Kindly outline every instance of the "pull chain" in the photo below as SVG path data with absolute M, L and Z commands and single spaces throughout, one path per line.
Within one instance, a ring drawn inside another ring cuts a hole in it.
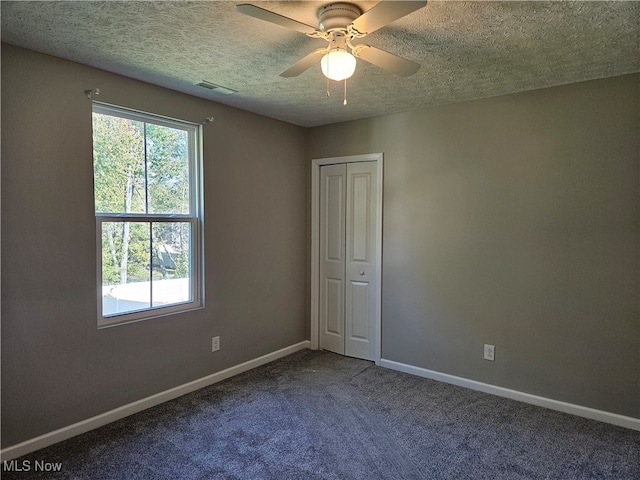
M 347 106 L 347 79 L 345 79 L 344 82 L 344 96 L 343 105 Z

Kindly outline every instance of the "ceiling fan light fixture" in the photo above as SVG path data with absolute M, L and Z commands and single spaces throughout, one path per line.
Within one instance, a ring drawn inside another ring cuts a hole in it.
M 350 53 L 345 50 L 338 48 L 331 50 L 323 56 L 320 63 L 323 74 L 329 79 L 337 81 L 344 80 L 351 77 L 355 71 L 356 63 L 356 58 Z

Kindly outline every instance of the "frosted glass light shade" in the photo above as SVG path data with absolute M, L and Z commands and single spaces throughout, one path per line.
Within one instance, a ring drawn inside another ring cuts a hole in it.
M 346 79 L 352 76 L 355 70 L 356 64 L 356 60 L 354 56 L 346 51 L 341 49 L 335 49 L 330 51 L 321 58 L 321 68 L 324 75 L 329 79 L 337 81 Z

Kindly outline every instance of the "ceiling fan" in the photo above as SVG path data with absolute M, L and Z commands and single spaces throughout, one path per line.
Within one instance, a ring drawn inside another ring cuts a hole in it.
M 250 4 L 239 4 L 236 11 L 243 14 L 298 31 L 312 38 L 321 38 L 330 43 L 327 47 L 317 49 L 280 74 L 284 77 L 296 77 L 319 61 L 324 75 L 331 80 L 345 80 L 354 74 L 357 58 L 363 60 L 400 76 L 407 77 L 417 72 L 421 68 L 419 64 L 372 46 L 353 43 L 354 39 L 360 39 L 392 22 L 425 6 L 427 1 L 422 1 L 382 1 L 364 13 L 357 5 L 345 2 L 330 3 L 318 9 L 318 28 L 314 27 Z

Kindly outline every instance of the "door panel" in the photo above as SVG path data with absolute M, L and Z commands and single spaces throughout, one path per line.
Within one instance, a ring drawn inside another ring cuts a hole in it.
M 352 261 L 368 262 L 370 256 L 369 247 L 369 234 L 368 223 L 370 220 L 370 212 L 371 204 L 369 200 L 369 196 L 371 192 L 370 177 L 368 174 L 351 174 L 350 178 L 351 186 L 351 195 L 350 199 L 352 227 L 350 240 L 351 246 L 350 252 Z
M 348 287 L 346 307 L 345 330 L 348 334 L 345 339 L 345 355 L 371 360 L 375 360 L 375 330 L 374 326 L 376 305 L 375 296 L 371 294 L 375 290 L 376 274 L 375 256 L 376 246 L 376 213 L 375 206 L 377 202 L 377 167 L 375 162 L 347 163 L 346 260 L 346 283 Z
M 326 247 L 325 256 L 325 261 L 340 262 L 344 262 L 344 183 L 345 177 L 342 171 L 345 169 L 341 168 L 334 173 L 327 172 L 326 183 L 325 207 L 326 209 L 326 228 L 325 243 Z
M 349 338 L 353 341 L 369 341 L 369 321 L 370 315 L 368 311 L 369 282 L 351 282 L 349 287 L 350 291 L 348 296 L 351 307 L 351 328 L 349 332 Z
M 343 316 L 344 306 L 343 302 L 344 294 L 344 283 L 339 279 L 326 278 L 326 285 L 325 289 L 326 293 L 326 301 L 325 305 L 326 317 L 326 326 L 325 335 L 332 335 L 340 337 L 340 341 L 342 341 L 344 322 L 344 314 Z
M 320 206 L 320 283 L 319 320 L 320 331 L 319 340 L 320 348 L 331 351 L 335 353 L 344 354 L 344 340 L 345 310 L 344 306 L 345 290 L 345 232 L 346 164 L 340 164 L 322 167 L 321 171 Z

